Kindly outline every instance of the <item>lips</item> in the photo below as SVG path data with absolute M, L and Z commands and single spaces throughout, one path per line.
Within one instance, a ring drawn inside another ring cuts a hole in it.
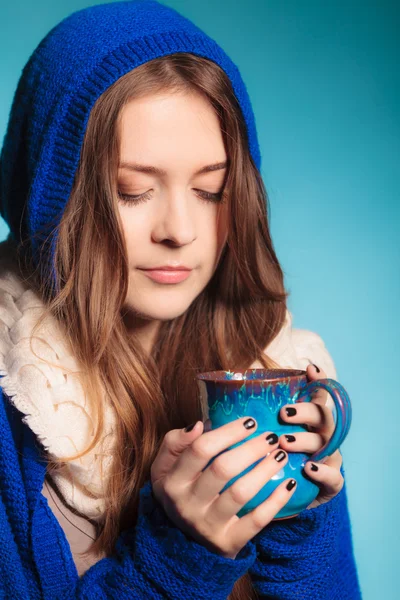
M 179 283 L 187 279 L 191 275 L 191 270 L 186 268 L 177 268 L 173 269 L 169 268 L 162 268 L 160 269 L 140 269 L 145 275 L 154 281 L 158 283 L 167 284 L 174 284 Z
M 188 267 L 184 266 L 159 266 L 151 268 L 143 269 L 140 270 L 153 271 L 190 271 L 192 270 Z

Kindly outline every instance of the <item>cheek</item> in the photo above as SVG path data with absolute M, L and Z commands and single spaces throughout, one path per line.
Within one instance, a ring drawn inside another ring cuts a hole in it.
M 216 269 L 227 241 L 228 232 L 227 215 L 227 211 L 224 205 L 220 206 L 218 211 L 214 216 L 212 223 L 208 225 L 208 237 L 207 244 L 210 250 L 210 258 L 213 257 L 213 271 Z
M 119 211 L 122 225 L 122 229 L 128 249 L 133 244 L 141 243 L 144 237 L 149 235 L 150 217 L 148 213 L 144 209 L 140 210 L 140 206 L 134 207 L 124 206 L 120 206 Z

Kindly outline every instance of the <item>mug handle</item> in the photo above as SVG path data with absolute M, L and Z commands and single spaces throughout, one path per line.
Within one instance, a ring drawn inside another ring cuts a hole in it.
M 325 445 L 309 457 L 307 461 L 319 461 L 331 455 L 338 449 L 345 439 L 350 428 L 352 417 L 352 409 L 349 397 L 343 386 L 335 380 L 330 378 L 312 381 L 301 389 L 295 402 L 302 402 L 304 397 L 311 395 L 314 391 L 320 388 L 324 389 L 329 393 L 333 400 L 336 408 L 336 422 L 334 431 L 331 437 L 325 444 Z

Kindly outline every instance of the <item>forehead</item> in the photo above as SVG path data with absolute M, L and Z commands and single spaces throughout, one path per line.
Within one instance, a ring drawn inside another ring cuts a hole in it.
M 125 105 L 121 111 L 119 122 L 120 154 L 122 162 L 154 163 L 157 158 L 165 158 L 167 154 L 172 160 L 176 154 L 180 155 L 184 154 L 190 159 L 194 157 L 205 163 L 226 161 L 226 156 L 221 128 L 218 117 L 210 103 L 200 95 L 171 93 L 147 96 L 132 100 Z

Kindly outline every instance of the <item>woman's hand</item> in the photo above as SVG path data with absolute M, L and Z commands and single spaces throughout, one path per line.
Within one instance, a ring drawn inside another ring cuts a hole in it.
M 279 446 L 290 452 L 296 452 L 313 453 L 320 449 L 332 436 L 335 425 L 331 409 L 325 405 L 330 396 L 326 390 L 321 389 L 314 393 L 311 402 L 289 404 L 282 407 L 279 414 L 285 422 L 293 424 L 300 424 L 308 426 L 309 432 L 300 432 L 293 435 L 281 435 L 279 439 Z M 317 463 L 307 462 L 304 468 L 305 473 L 320 487 L 320 492 L 316 499 L 306 508 L 309 509 L 327 502 L 340 492 L 344 484 L 344 479 L 340 471 L 342 463 L 342 455 L 338 449 L 330 456 L 325 458 L 323 463 Z M 318 373 L 314 365 L 310 364 L 306 371 L 309 381 L 328 378 L 326 374 L 321 368 Z M 286 412 L 285 408 L 296 408 L 296 414 L 290 417 Z M 312 470 L 313 463 L 318 467 L 317 471 Z
M 254 419 L 244 417 L 228 423 L 216 429 L 204 433 L 203 424 L 200 420 L 190 432 L 180 429 L 171 430 L 165 436 L 151 468 L 152 487 L 155 498 L 160 502 L 169 518 L 184 532 L 206 548 L 233 560 L 239 552 L 249 541 L 272 521 L 276 515 L 287 503 L 295 491 L 296 485 L 286 487 L 294 479 L 286 478 L 265 501 L 241 518 L 236 515 L 242 507 L 255 496 L 264 485 L 286 465 L 288 458 L 287 453 L 278 448 L 278 436 L 268 431 L 245 441 L 256 429 L 257 425 Z M 257 460 L 261 460 L 252 470 L 238 479 L 223 492 L 221 491 L 227 483 Z M 243 440 L 243 444 L 232 449 L 226 449 Z M 213 462 L 207 466 L 214 456 Z

